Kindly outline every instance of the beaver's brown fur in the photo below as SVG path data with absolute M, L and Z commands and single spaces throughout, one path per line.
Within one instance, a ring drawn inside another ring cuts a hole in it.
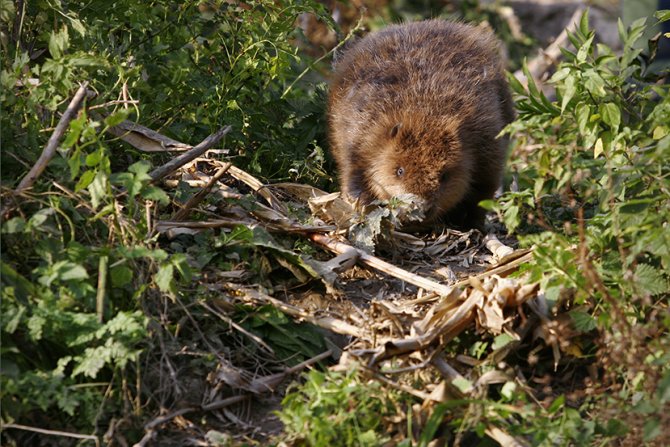
M 432 226 L 441 221 L 460 227 L 482 227 L 485 215 L 477 202 L 492 197 L 500 183 L 508 140 L 496 138 L 501 129 L 514 119 L 514 108 L 506 81 L 498 42 L 490 32 L 468 25 L 439 19 L 393 26 L 369 35 L 352 45 L 336 63 L 329 98 L 330 146 L 339 170 L 340 184 L 344 193 L 363 202 L 411 193 L 423 198 L 426 217 L 423 223 Z

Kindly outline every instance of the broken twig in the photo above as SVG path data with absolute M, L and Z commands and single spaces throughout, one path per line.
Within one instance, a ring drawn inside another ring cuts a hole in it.
M 233 128 L 229 125 L 211 135 L 193 148 L 162 166 L 155 169 L 148 174 L 152 179 L 155 182 L 170 174 L 185 164 L 197 158 L 213 146 Z
M 70 123 L 75 116 L 81 106 L 86 95 L 88 82 L 84 81 L 80 86 L 67 108 L 61 117 L 56 127 L 38 160 L 29 172 L 21 181 L 15 190 L 15 193 L 19 193 L 24 190 L 31 187 L 44 170 L 55 154 L 59 143 Z

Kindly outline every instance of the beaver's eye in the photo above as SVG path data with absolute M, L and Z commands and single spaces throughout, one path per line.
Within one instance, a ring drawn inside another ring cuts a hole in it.
M 449 175 L 448 171 L 444 171 L 446 172 L 443 172 L 440 178 L 440 183 L 446 183 L 449 179 Z
M 391 138 L 395 138 L 398 133 L 399 129 L 401 125 L 402 124 L 398 123 L 392 128 L 389 134 Z
M 402 167 L 398 167 L 396 171 L 397 178 L 398 177 L 402 177 L 404 174 L 404 168 Z

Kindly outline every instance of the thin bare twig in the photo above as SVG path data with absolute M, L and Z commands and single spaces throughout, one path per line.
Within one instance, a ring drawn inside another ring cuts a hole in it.
M 152 179 L 155 182 L 163 178 L 187 163 L 194 160 L 217 143 L 222 138 L 233 128 L 229 125 L 211 135 L 194 147 L 183 154 L 173 159 L 164 165 L 155 169 L 148 174 Z
M 211 191 L 213 187 L 225 174 L 231 166 L 231 163 L 227 163 L 222 167 L 221 167 L 209 181 L 205 187 L 190 198 L 183 206 L 172 218 L 173 221 L 180 221 L 185 219 L 190 214 L 191 210 L 203 200 Z
M 83 101 L 86 96 L 88 82 L 84 81 L 80 86 L 67 108 L 61 117 L 56 127 L 38 160 L 29 172 L 21 181 L 15 190 L 17 194 L 26 189 L 31 187 L 37 179 L 43 172 L 48 164 L 55 154 L 59 143 L 70 123 L 75 116 L 81 106 Z
M 100 441 L 97 436 L 91 435 L 87 435 L 76 433 L 44 429 L 35 427 L 17 424 L 9 423 L 11 424 L 4 424 L 0 427 L 0 431 L 3 431 L 7 429 L 14 429 L 34 432 L 48 435 L 86 440 L 94 441 L 97 447 L 101 446 L 100 445 Z

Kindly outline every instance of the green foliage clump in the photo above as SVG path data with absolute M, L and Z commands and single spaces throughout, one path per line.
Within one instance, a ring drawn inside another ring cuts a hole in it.
M 658 80 L 665 76 L 650 69 L 654 51 L 654 41 L 648 53 L 637 47 L 645 29 L 644 19 L 634 22 L 628 30 L 619 21 L 619 32 L 624 50 L 618 55 L 605 45 L 596 44 L 585 13 L 577 30 L 569 36 L 576 51 L 562 50 L 565 59 L 550 80 L 556 90 L 556 100 L 549 100 L 529 76 L 527 88 L 512 77 L 510 81 L 517 95 L 519 118 L 506 131 L 517 139 L 517 148 L 509 163 L 519 183 L 519 191 L 504 194 L 496 207 L 510 231 L 519 231 L 521 244 L 533 247 L 535 262 L 526 268 L 531 280 L 539 281 L 551 306 L 556 308 L 578 304 L 590 308 L 601 337 L 600 359 L 609 371 L 609 378 L 622 391 L 610 403 L 629 431 L 647 441 L 660 441 L 661 431 L 651 429 L 663 424 L 662 419 L 651 417 L 648 423 L 654 425 L 636 431 L 636 422 L 622 416 L 627 412 L 656 416 L 667 413 L 667 400 L 657 398 L 665 393 L 670 349 L 670 321 L 661 315 L 666 314 L 670 292 L 670 164 L 670 86 Z
M 313 1 L 179 2 L 92 1 L 64 2 L 0 2 L 0 72 L 2 211 L 2 297 L 2 418 L 4 422 L 64 430 L 104 433 L 113 417 L 140 415 L 155 396 L 142 390 L 142 359 L 159 324 L 150 317 L 156 299 L 178 302 L 202 259 L 175 244 L 161 248 L 155 222 L 171 213 L 172 196 L 151 181 L 150 168 L 163 163 L 167 156 L 139 154 L 107 131 L 128 118 L 186 143 L 195 144 L 227 124 L 233 127 L 224 144 L 235 164 L 266 177 L 287 178 L 291 170 L 316 182 L 328 180 L 321 169 L 324 159 L 320 146 L 322 114 L 321 85 L 302 82 L 300 74 L 312 66 L 298 55 L 299 32 L 295 19 L 309 11 L 332 23 L 321 5 Z M 77 116 L 70 122 L 56 154 L 32 187 L 16 196 L 11 190 L 35 163 L 80 83 L 87 81 L 89 94 Z M 236 249 L 225 241 L 216 248 L 233 258 Z M 262 262 L 249 242 L 251 256 L 245 258 L 250 264 Z
M 380 431 L 389 422 L 384 420 L 395 416 L 399 407 L 404 408 L 407 404 L 399 394 L 384 388 L 378 381 L 365 379 L 355 367 L 345 373 L 312 371 L 307 374 L 305 383 L 286 395 L 282 403 L 283 407 L 278 416 L 284 424 L 286 434 L 291 441 L 300 445 L 321 446 L 330 445 L 353 446 L 374 446 L 383 445 L 391 440 Z

